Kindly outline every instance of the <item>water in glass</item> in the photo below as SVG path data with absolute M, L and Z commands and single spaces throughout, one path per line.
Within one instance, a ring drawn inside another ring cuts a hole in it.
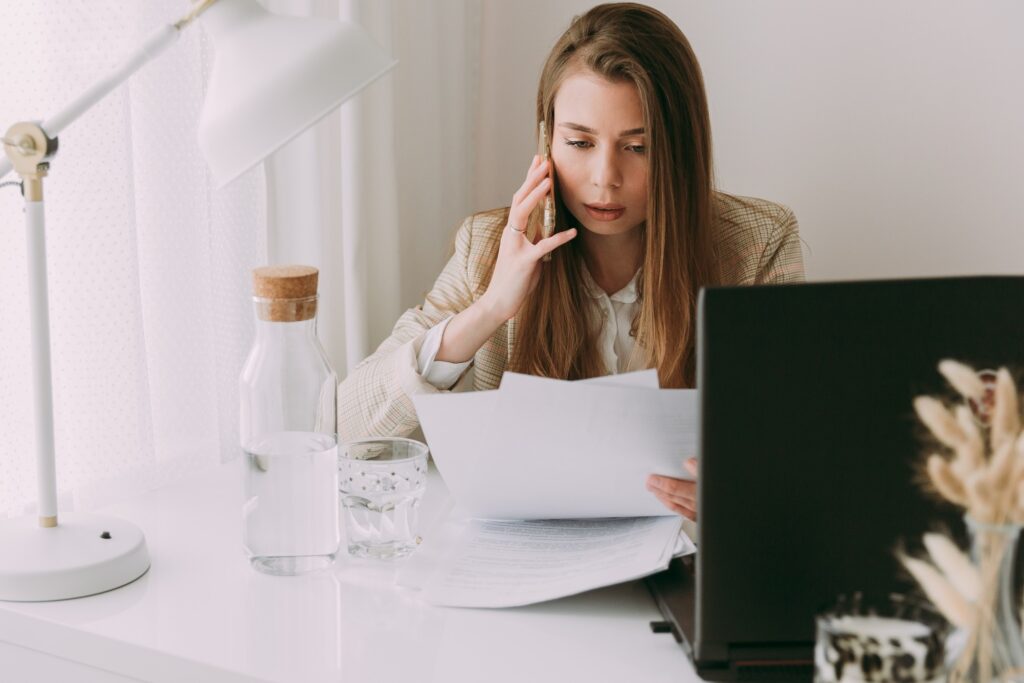
M 292 575 L 330 566 L 338 547 L 339 529 L 337 510 L 337 445 L 334 436 L 315 432 L 278 432 L 265 435 L 246 448 L 246 502 L 244 508 L 243 541 L 254 567 L 266 573 Z

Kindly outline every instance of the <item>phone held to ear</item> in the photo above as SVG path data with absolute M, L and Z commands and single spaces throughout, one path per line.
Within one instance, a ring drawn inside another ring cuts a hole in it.
M 537 207 L 531 215 L 530 224 L 530 235 L 536 234 L 539 230 L 541 240 L 554 234 L 556 223 L 556 213 L 554 197 L 555 185 L 554 171 L 550 163 L 550 143 L 547 131 L 546 121 L 541 120 L 538 125 L 538 155 L 545 161 L 549 162 L 549 176 L 551 180 L 551 189 L 544 198 L 542 205 Z M 551 254 L 547 253 L 543 258 L 544 261 L 550 261 Z

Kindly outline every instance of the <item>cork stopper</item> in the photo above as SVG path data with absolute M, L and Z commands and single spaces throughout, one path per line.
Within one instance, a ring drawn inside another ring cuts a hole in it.
M 317 303 L 318 269 L 310 266 L 296 265 L 287 266 L 267 266 L 253 269 L 253 289 L 257 304 L 257 314 L 260 319 L 277 322 L 295 322 L 311 319 L 316 315 Z

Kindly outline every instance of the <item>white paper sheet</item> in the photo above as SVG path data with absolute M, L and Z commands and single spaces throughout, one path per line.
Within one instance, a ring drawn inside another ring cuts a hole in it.
M 423 430 L 438 468 L 461 509 L 470 517 L 497 519 L 542 519 L 627 517 L 669 514 L 644 485 L 648 473 L 689 479 L 682 462 L 697 453 L 697 396 L 694 390 L 663 390 L 650 386 L 657 376 L 651 371 L 602 378 L 598 381 L 570 382 L 506 373 L 499 390 L 461 394 L 434 394 L 413 397 Z
M 407 587 L 421 588 L 421 598 L 434 604 L 469 607 L 510 607 L 540 602 L 642 577 L 666 568 L 682 542 L 679 517 L 646 517 L 620 519 L 513 521 L 451 519 L 445 524 L 447 528 L 426 541 L 411 560 L 420 559 L 420 565 L 412 564 L 400 574 L 399 583 Z
M 594 385 L 615 386 L 631 386 L 659 390 L 659 382 L 656 369 L 648 369 L 640 371 L 599 377 L 581 380 L 577 383 Z M 503 378 L 510 378 L 514 382 L 523 377 L 531 376 L 510 372 L 505 374 Z

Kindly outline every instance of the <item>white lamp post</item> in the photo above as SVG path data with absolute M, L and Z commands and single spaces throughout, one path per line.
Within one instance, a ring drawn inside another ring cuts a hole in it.
M 54 443 L 43 192 L 43 181 L 58 147 L 57 135 L 150 60 L 162 53 L 193 20 L 199 17 L 216 50 L 199 126 L 199 143 L 217 185 L 221 187 L 253 167 L 396 64 L 360 27 L 346 22 L 280 17 L 267 13 L 256 0 L 198 0 L 184 19 L 158 30 L 108 74 L 45 122 L 19 122 L 10 127 L 2 140 L 6 156 L 0 158 L 0 179 L 13 169 L 22 177 L 28 247 L 35 429 L 39 518 L 23 517 L 0 521 L 0 600 L 35 601 L 64 599 L 98 593 L 125 585 L 143 574 L 151 566 L 144 536 L 138 527 L 123 520 L 99 515 L 72 513 L 58 517 Z

